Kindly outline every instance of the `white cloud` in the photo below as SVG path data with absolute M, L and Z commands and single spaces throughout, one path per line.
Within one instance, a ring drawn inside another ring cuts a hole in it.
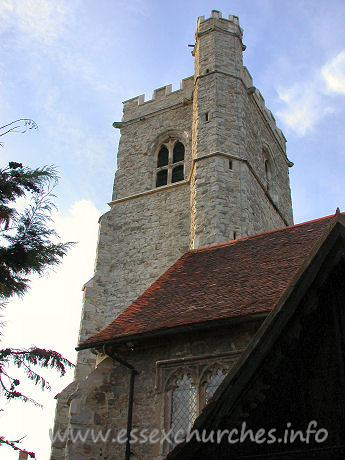
M 332 93 L 345 93 L 345 50 L 322 67 L 309 76 L 304 76 L 298 83 L 286 88 L 279 87 L 277 90 L 279 98 L 282 104 L 281 109 L 276 112 L 278 117 L 280 118 L 287 128 L 292 130 L 299 136 L 303 136 L 314 128 L 321 119 L 328 115 L 337 111 L 337 105 L 338 101 L 332 96 Z
M 345 50 L 344 50 L 322 68 L 322 75 L 326 83 L 328 90 L 333 92 L 345 94 Z
M 26 347 L 34 344 L 41 347 L 55 349 L 74 362 L 76 354 L 74 350 L 77 340 L 82 302 L 82 285 L 92 277 L 97 241 L 99 211 L 90 201 L 83 200 L 73 203 L 67 214 L 58 213 L 54 214 L 55 228 L 63 241 L 78 241 L 63 260 L 62 264 L 46 276 L 33 279 L 30 290 L 21 300 L 17 299 L 10 302 L 5 313 L 5 326 L 1 346 Z M 62 380 L 53 372 L 42 371 L 52 385 L 53 391 L 43 393 L 30 383 L 22 385 L 23 390 L 44 404 L 45 408 L 41 410 L 19 402 L 11 402 L 5 406 L 5 411 L 0 413 L 1 425 L 6 428 L 6 433 L 2 430 L 1 435 L 7 435 L 12 439 L 27 435 L 22 444 L 27 449 L 35 450 L 38 454 L 38 458 L 49 458 L 50 444 L 48 430 L 53 424 L 55 402 L 53 397 L 72 380 L 73 372 Z M 2 446 L 1 459 L 18 459 L 18 454 Z
M 303 136 L 314 127 L 321 118 L 330 113 L 334 113 L 335 109 L 333 106 L 327 104 L 323 97 L 316 82 L 309 82 L 309 84 L 299 84 L 287 89 L 279 89 L 278 94 L 280 99 L 286 106 L 282 109 L 277 111 L 277 115 L 287 127 L 293 130 L 298 136 Z

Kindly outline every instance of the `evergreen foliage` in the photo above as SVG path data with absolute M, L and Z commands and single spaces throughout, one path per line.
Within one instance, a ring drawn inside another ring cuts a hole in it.
M 39 169 L 30 169 L 17 162 L 10 162 L 7 167 L 0 169 L 0 307 L 4 306 L 10 297 L 14 295 L 23 295 L 29 287 L 29 277 L 33 274 L 43 274 L 45 270 L 59 263 L 73 243 L 62 243 L 58 241 L 58 236 L 54 229 L 48 225 L 52 222 L 51 212 L 54 207 L 52 200 L 54 196 L 52 192 L 58 181 L 58 177 L 54 168 L 45 166 Z M 36 371 L 35 367 L 56 369 L 61 376 L 65 375 L 66 367 L 73 367 L 72 363 L 55 351 L 38 348 L 34 346 L 28 349 L 20 349 L 10 348 L 0 349 L 0 395 L 8 399 L 16 398 L 40 406 L 38 402 L 19 390 L 20 380 L 11 376 L 9 369 L 14 367 L 22 368 L 28 379 L 40 385 L 42 389 L 50 389 L 49 383 Z M 21 449 L 18 445 L 22 439 L 11 441 L 0 435 L 0 446 L 7 445 L 16 450 L 25 452 L 34 459 L 35 453 Z
M 7 168 L 0 169 L 0 302 L 4 302 L 14 294 L 23 295 L 27 289 L 29 281 L 28 276 L 34 273 L 42 274 L 45 269 L 59 263 L 72 243 L 52 242 L 58 235 L 48 225 L 51 220 L 50 214 L 54 206 L 51 200 L 54 196 L 52 191 L 57 183 L 58 177 L 53 167 L 44 167 L 40 169 L 25 168 L 21 163 L 10 162 Z M 21 212 L 17 210 L 16 204 L 17 198 L 25 198 L 27 204 Z

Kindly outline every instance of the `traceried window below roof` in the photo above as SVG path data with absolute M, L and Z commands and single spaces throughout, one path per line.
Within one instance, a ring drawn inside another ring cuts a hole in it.
M 201 411 L 210 400 L 218 387 L 225 377 L 229 370 L 229 364 L 214 363 L 205 367 L 205 366 L 196 364 L 193 366 L 178 367 L 175 372 L 169 374 L 168 380 L 165 385 L 165 400 L 164 429 L 171 434 L 170 438 L 172 443 L 166 446 L 167 451 L 174 447 L 176 440 L 181 440 L 187 435 L 188 431 Z
M 219 368 L 216 373 L 210 377 L 209 383 L 206 388 L 205 395 L 205 402 L 207 405 L 209 401 L 219 386 L 226 376 L 226 372 Z
M 197 392 L 196 385 L 193 383 L 191 378 L 185 373 L 181 379 L 176 381 L 176 388 L 172 391 L 171 404 L 171 416 L 170 425 L 172 430 L 173 436 L 179 431 L 185 433 L 187 432 L 189 425 L 193 424 L 197 416 Z
M 222 352 L 221 356 L 213 355 L 184 357 L 180 359 L 156 362 L 156 386 L 159 402 L 156 415 L 162 422 L 160 426 L 166 433 L 170 433 L 170 442 L 164 441 L 162 447 L 162 453 L 167 454 L 175 446 L 176 442 L 180 442 L 188 433 L 189 426 L 193 425 L 197 417 L 212 397 L 220 384 L 239 357 L 243 350 Z
M 185 148 L 183 144 L 178 139 L 169 138 L 159 146 L 157 157 L 156 183 L 156 187 L 159 187 L 173 183 L 179 182 L 184 180 L 184 170 Z

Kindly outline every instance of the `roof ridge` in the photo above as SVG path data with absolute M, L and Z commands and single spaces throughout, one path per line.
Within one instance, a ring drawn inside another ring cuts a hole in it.
M 240 242 L 244 240 L 252 239 L 266 235 L 279 232 L 293 228 L 299 227 L 305 225 L 315 222 L 323 221 L 324 220 L 333 218 L 338 214 L 334 214 L 326 216 L 320 218 L 309 220 L 311 221 L 300 222 L 300 223 L 274 229 L 268 231 L 246 236 L 232 240 L 226 241 L 227 242 L 218 243 L 189 250 L 188 252 L 194 253 L 226 246 Z M 345 213 L 339 213 L 344 216 L 345 216 Z

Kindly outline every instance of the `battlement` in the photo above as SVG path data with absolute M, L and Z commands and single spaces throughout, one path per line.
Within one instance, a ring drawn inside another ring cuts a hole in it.
M 232 33 L 238 33 L 242 39 L 243 34 L 243 30 L 240 26 L 238 17 L 234 15 L 230 15 L 229 14 L 227 18 L 223 18 L 221 12 L 217 10 L 212 10 L 210 13 L 210 17 L 206 18 L 203 16 L 198 17 L 197 24 L 197 33 L 204 32 L 207 28 L 209 26 L 208 22 L 216 22 L 217 20 L 219 26 L 223 29 L 228 31 Z
M 191 101 L 193 92 L 194 76 L 192 76 L 181 80 L 179 89 L 172 92 L 172 85 L 170 84 L 153 90 L 152 99 L 145 101 L 145 94 L 140 95 L 123 102 L 123 117 L 122 121 L 125 122 L 134 118 L 143 117 L 158 110 L 162 110 L 176 104 L 183 103 L 188 103 Z
M 283 148 L 285 147 L 286 139 L 282 131 L 277 127 L 275 118 L 270 110 L 266 107 L 264 98 L 261 93 L 253 84 L 253 79 L 248 70 L 244 65 L 242 71 L 242 79 L 244 83 L 248 90 L 248 92 L 253 98 L 255 102 L 259 108 L 265 119 L 281 144 Z
M 252 96 L 260 109 L 265 119 L 268 123 L 280 142 L 283 148 L 285 148 L 286 139 L 282 131 L 277 127 L 275 118 L 274 117 L 271 111 L 266 107 L 264 98 L 263 97 L 260 91 L 259 91 L 256 87 L 252 93 Z

